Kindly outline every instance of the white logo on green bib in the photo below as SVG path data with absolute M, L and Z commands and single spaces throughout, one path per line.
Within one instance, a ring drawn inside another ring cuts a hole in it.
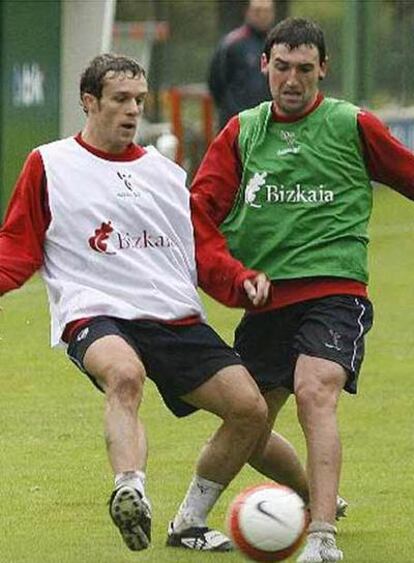
M 291 186 L 272 184 L 266 184 L 268 172 L 255 172 L 251 179 L 247 183 L 244 196 L 245 204 L 251 207 L 262 208 L 263 203 L 274 204 L 283 203 L 306 204 L 318 204 L 331 203 L 334 199 L 334 193 L 323 184 L 316 186 L 305 186 L 298 184 Z M 261 203 L 257 203 L 257 198 L 262 187 L 265 191 Z
M 250 206 L 254 207 L 261 208 L 261 204 L 256 204 L 254 203 L 260 189 L 266 183 L 267 172 L 256 172 L 246 185 L 245 194 L 245 203 Z
M 282 156 L 286 154 L 298 154 L 300 151 L 300 147 L 296 140 L 295 133 L 290 131 L 282 130 L 280 133 L 280 138 L 287 144 L 287 148 L 280 149 L 276 152 L 278 156 Z

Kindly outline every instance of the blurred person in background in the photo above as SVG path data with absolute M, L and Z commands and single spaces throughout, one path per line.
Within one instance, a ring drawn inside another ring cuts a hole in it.
M 213 56 L 210 66 L 208 80 L 208 85 L 218 111 L 220 130 L 230 118 L 245 109 L 251 108 L 262 102 L 271 98 L 267 80 L 261 71 L 260 63 L 266 36 L 274 22 L 275 12 L 273 0 L 249 0 L 243 25 L 233 30 L 222 38 Z
M 147 81 L 142 67 L 131 58 L 106 53 L 95 58 L 80 77 L 80 99 L 86 118 L 83 130 L 75 136 L 42 145 L 30 153 L 17 182 L 0 235 L 0 296 L 19 287 L 40 269 L 47 288 L 51 315 L 52 346 L 65 345 L 69 357 L 105 396 L 104 422 L 107 452 L 114 476 L 114 487 L 109 504 L 110 515 L 128 547 L 135 552 L 147 548 L 151 540 L 151 506 L 145 491 L 147 444 L 143 423 L 138 416 L 146 376 L 154 381 L 166 405 L 179 418 L 201 409 L 214 413 L 222 423 L 202 449 L 186 496 L 168 530 L 167 546 L 207 551 L 229 551 L 233 546 L 225 535 L 206 526 L 207 516 L 225 488 L 250 456 L 265 428 L 267 408 L 256 384 L 242 365 L 239 357 L 207 324 L 196 285 L 195 255 L 188 189 L 184 170 L 152 148 L 145 149 L 133 142 L 147 95 Z M 181 435 L 173 437 L 180 448 Z
M 199 283 L 206 292 L 228 306 L 244 306 L 247 310 L 235 333 L 235 346 L 263 393 L 269 408 L 269 430 L 273 427 L 279 411 L 292 392 L 295 396 L 298 417 L 306 440 L 311 520 L 307 542 L 298 562 L 317 563 L 342 560 L 343 554 L 336 544 L 335 518 L 338 510 L 338 487 L 342 462 L 342 454 L 337 418 L 337 406 L 342 390 L 355 394 L 364 353 L 364 339 L 373 322 L 373 309 L 368 297 L 367 232 L 373 197 L 372 180 L 387 185 L 414 201 L 414 155 L 396 139 L 374 115 L 346 101 L 325 97 L 319 88 L 327 72 L 327 59 L 324 35 L 318 24 L 303 18 L 289 18 L 277 24 L 268 35 L 262 59 L 262 69 L 268 78 L 273 100 L 234 116 L 212 143 L 198 171 L 192 186 L 193 223 L 195 227 Z M 252 464 L 271 478 L 276 478 L 276 470 L 286 453 L 278 453 L 278 435 L 270 432 L 268 445 Z M 254 312 L 246 300 L 245 290 L 258 297 L 257 287 L 249 286 L 259 272 L 264 273 L 271 284 L 267 304 Z

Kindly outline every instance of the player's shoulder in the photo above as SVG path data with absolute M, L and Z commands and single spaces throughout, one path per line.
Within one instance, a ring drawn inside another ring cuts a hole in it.
M 268 119 L 268 118 L 271 113 L 271 108 L 272 102 L 268 101 L 265 101 L 252 108 L 247 109 L 242 111 L 238 115 L 241 125 L 242 125 L 260 120 L 264 120 Z
M 163 167 L 164 171 L 168 170 L 178 179 L 185 184 L 187 178 L 187 174 L 185 170 L 178 164 L 166 156 L 163 155 L 157 148 L 152 145 L 145 146 L 146 156 L 145 154 L 147 163 L 151 166 L 159 166 Z M 150 164 L 148 163 L 151 161 L 155 161 Z
M 352 127 L 356 125 L 360 108 L 356 105 L 346 100 L 328 97 L 323 99 L 323 102 L 320 107 L 323 117 L 331 122 L 331 123 L 340 125 L 341 124 L 345 125 L 347 124 Z M 315 112 L 315 118 L 318 118 L 319 112 Z
M 337 98 L 331 97 L 325 97 L 322 105 L 325 109 L 339 114 L 348 115 L 356 115 L 361 109 L 360 107 L 344 99 Z

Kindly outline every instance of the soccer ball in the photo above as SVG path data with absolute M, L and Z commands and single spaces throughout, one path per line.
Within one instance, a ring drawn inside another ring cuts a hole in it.
M 289 557 L 300 545 L 305 535 L 308 523 L 308 516 L 302 499 L 291 488 L 275 483 L 268 483 L 247 488 L 241 492 L 230 505 L 227 516 L 227 525 L 229 533 L 236 547 L 251 560 L 260 561 L 281 561 Z

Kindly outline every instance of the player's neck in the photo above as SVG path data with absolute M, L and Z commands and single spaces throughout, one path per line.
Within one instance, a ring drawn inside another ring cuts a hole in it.
M 105 139 L 101 135 L 97 134 L 91 129 L 86 126 L 82 131 L 81 136 L 84 143 L 88 145 L 94 149 L 100 152 L 105 153 L 116 155 L 120 155 L 124 153 L 128 148 L 128 144 L 114 143 Z
M 300 120 L 305 117 L 311 113 L 320 105 L 324 98 L 323 94 L 321 92 L 317 92 L 314 97 L 306 107 L 303 111 L 293 114 L 289 114 L 284 112 L 280 110 L 274 101 L 272 105 L 272 111 L 274 121 L 293 122 Z

